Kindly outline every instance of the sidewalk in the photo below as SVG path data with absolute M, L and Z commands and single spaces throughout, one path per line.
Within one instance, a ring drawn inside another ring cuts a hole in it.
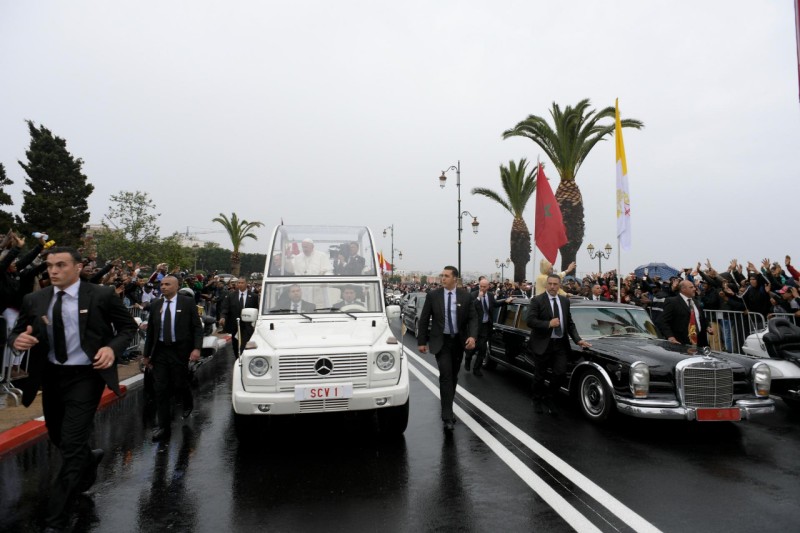
M 12 397 L 5 396 L 6 407 L 0 409 L 0 457 L 20 446 L 45 437 L 46 430 L 44 425 L 40 393 L 28 409 L 21 405 L 16 406 Z M 120 383 L 140 374 L 138 361 L 133 361 L 126 365 L 118 365 L 118 372 Z M 101 409 L 118 398 L 111 390 L 105 389 L 100 405 Z M 126 392 L 126 387 L 121 384 L 123 396 Z

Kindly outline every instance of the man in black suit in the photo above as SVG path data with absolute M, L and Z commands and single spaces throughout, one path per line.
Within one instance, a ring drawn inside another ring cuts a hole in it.
M 9 341 L 14 349 L 20 351 L 30 350 L 29 378 L 18 382 L 23 391 L 23 404 L 28 407 L 33 401 L 41 384 L 44 416 L 50 440 L 62 453 L 62 464 L 49 496 L 45 521 L 46 531 L 67 530 L 75 496 L 90 488 L 96 478 L 97 468 L 103 456 L 103 449 L 92 450 L 89 445 L 95 414 L 105 386 L 120 395 L 116 360 L 131 342 L 137 330 L 136 324 L 113 289 L 80 281 L 80 274 L 83 266 L 80 255 L 74 248 L 54 247 L 45 258 L 51 286 L 25 296 L 18 320 Z
M 174 275 L 166 275 L 160 283 L 162 298 L 152 301 L 143 358 L 143 362 L 146 366 L 152 363 L 154 386 L 157 414 L 157 426 L 153 434 L 153 440 L 158 441 L 169 437 L 172 418 L 171 410 L 172 399 L 175 392 L 181 393 L 184 420 L 190 415 L 194 405 L 189 379 L 188 362 L 199 360 L 201 354 L 203 334 L 201 324 L 194 299 L 178 293 L 179 281 Z
M 474 375 L 479 377 L 483 376 L 481 368 L 487 353 L 488 342 L 493 330 L 493 309 L 504 306 L 511 302 L 513 298 L 509 296 L 506 300 L 498 302 L 495 298 L 493 293 L 490 289 L 490 283 L 484 276 L 480 276 L 478 288 L 472 292 L 471 296 L 476 305 L 476 311 L 478 316 L 479 328 L 475 351 L 468 351 L 465 360 L 464 366 L 466 371 L 469 371 L 471 366 L 472 354 L 477 353 L 474 366 L 472 371 Z
M 245 346 L 251 337 L 255 326 L 251 323 L 241 322 L 240 326 L 241 330 L 241 339 L 238 338 L 237 325 L 237 319 L 241 317 L 241 313 L 244 308 L 258 308 L 258 300 L 256 296 L 247 290 L 247 283 L 245 279 L 241 278 L 236 281 L 236 289 L 227 293 L 223 299 L 219 324 L 223 328 L 225 332 L 232 334 L 232 345 L 235 357 L 239 356 L 241 347 Z
M 452 266 L 445 266 L 441 276 L 441 287 L 429 293 L 424 304 L 419 323 L 427 325 L 432 317 L 430 332 L 424 327 L 420 327 L 418 333 L 418 350 L 424 354 L 429 350 L 435 355 L 439 371 L 441 414 L 445 430 L 450 431 L 454 430 L 455 417 L 453 411 L 453 405 L 457 384 L 458 372 L 460 368 L 465 347 L 469 351 L 475 348 L 475 341 L 478 334 L 478 318 L 475 305 L 467 290 L 455 288 L 459 274 L 458 269 Z
M 658 323 L 660 330 L 669 341 L 676 344 L 696 345 L 700 347 L 708 346 L 707 334 L 713 334 L 713 325 L 706 322 L 704 315 L 695 298 L 696 294 L 696 288 L 692 282 L 685 280 L 680 282 L 678 295 L 666 299 Z
M 592 295 L 588 299 L 595 301 L 603 301 L 605 302 L 610 301 L 609 298 L 602 296 L 603 291 L 603 287 L 599 284 L 594 284 L 591 288 Z
M 342 290 L 342 300 L 336 303 L 332 307 L 332 309 L 337 310 L 341 309 L 342 307 L 354 305 L 364 307 L 364 303 L 360 300 L 357 297 L 356 287 L 352 285 L 346 285 Z
M 531 329 L 529 347 L 534 359 L 533 399 L 535 412 L 539 413 L 543 412 L 543 403 L 550 414 L 557 414 L 553 400 L 561 385 L 565 375 L 568 355 L 571 351 L 568 335 L 580 346 L 586 348 L 592 345 L 582 340 L 571 317 L 569 299 L 558 294 L 561 287 L 561 279 L 558 275 L 552 274 L 546 278 L 545 292 L 535 297 L 530 301 L 527 319 L 527 324 Z M 544 383 L 547 369 L 552 372 L 548 389 Z
M 345 264 L 343 275 L 362 275 L 365 264 L 365 259 L 358 254 L 359 250 L 359 246 L 357 242 L 351 242 L 349 245 L 349 249 L 350 253 Z

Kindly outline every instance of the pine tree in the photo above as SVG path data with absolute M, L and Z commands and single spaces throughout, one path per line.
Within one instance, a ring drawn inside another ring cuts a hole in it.
M 75 158 L 66 150 L 66 141 L 54 135 L 44 126 L 36 127 L 32 121 L 27 121 L 32 141 L 26 153 L 28 163 L 18 162 L 28 175 L 26 182 L 31 191 L 23 191 L 23 203 L 21 209 L 25 224 L 24 233 L 35 231 L 46 232 L 59 245 L 80 246 L 84 227 L 89 219 L 88 198 L 94 189 L 93 185 L 87 182 L 87 178 L 81 171 L 83 161 L 79 158 Z
M 11 197 L 4 189 L 6 187 L 13 184 L 13 181 L 7 178 L 4 166 L 1 162 L 0 165 L 0 206 L 9 206 L 13 204 Z M 3 235 L 13 227 L 14 223 L 14 218 L 12 214 L 4 210 L 0 209 L 0 235 Z

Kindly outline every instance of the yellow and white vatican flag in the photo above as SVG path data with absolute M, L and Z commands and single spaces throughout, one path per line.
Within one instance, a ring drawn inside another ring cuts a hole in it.
M 622 249 L 626 250 L 630 250 L 631 240 L 630 201 L 627 167 L 619 108 L 618 99 L 615 100 L 615 133 L 616 155 L 616 195 L 617 233 L 618 241 Z

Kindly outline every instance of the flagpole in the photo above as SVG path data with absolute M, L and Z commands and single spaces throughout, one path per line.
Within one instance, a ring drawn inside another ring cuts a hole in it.
M 536 259 L 537 255 L 537 249 L 535 237 L 535 231 L 536 227 L 535 216 L 534 217 L 533 247 L 533 254 L 532 277 L 532 286 L 531 297 L 536 296 L 536 281 L 538 277 L 537 270 L 537 263 Z M 537 167 L 536 174 L 537 186 L 538 188 L 538 183 L 540 164 L 540 157 L 541 156 L 537 155 Z
M 621 303 L 621 290 L 622 286 L 621 267 L 621 239 L 618 235 L 618 244 L 617 248 L 618 252 L 617 265 L 617 276 L 618 298 L 618 303 Z

